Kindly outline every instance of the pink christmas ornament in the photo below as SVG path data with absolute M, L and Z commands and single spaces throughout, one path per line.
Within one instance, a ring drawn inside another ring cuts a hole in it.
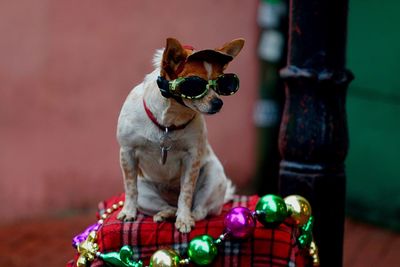
M 231 237 L 238 238 L 246 238 L 253 234 L 256 225 L 256 221 L 251 211 L 244 207 L 234 207 L 226 214 L 224 222 L 226 230 Z

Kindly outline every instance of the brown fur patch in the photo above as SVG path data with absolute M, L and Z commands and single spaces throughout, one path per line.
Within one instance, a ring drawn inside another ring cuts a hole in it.
M 206 80 L 208 80 L 208 73 L 204 65 L 204 61 L 190 61 L 192 62 L 187 62 L 184 67 L 182 72 L 178 75 L 180 77 L 197 76 L 202 78 Z M 212 72 L 210 76 L 212 80 L 216 78 L 223 73 L 223 66 L 219 65 L 219 64 L 207 62 L 208 63 L 212 65 Z
M 161 75 L 169 78 L 170 79 L 175 79 L 177 74 L 178 72 L 179 74 L 178 68 L 179 70 L 183 63 L 184 64 L 188 55 L 187 50 L 185 50 L 179 42 L 179 41 L 173 38 L 168 38 L 167 41 L 165 50 L 163 54 L 162 62 Z

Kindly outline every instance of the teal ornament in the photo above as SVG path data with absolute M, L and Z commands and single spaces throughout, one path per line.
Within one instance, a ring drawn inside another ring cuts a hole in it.
M 299 245 L 301 248 L 305 248 L 310 246 L 312 241 L 312 235 L 308 233 L 304 233 L 306 234 L 303 234 L 298 237 L 298 241 Z
M 134 261 L 133 258 L 133 252 L 131 247 L 127 245 L 126 245 L 121 248 L 119 252 L 100 253 L 99 256 L 103 261 L 112 266 L 121 267 L 143 267 L 143 265 L 142 261 Z
M 302 226 L 301 229 L 302 232 L 307 232 L 312 233 L 313 226 L 314 222 L 314 218 L 315 217 L 311 216 L 310 217 L 305 225 Z
M 280 197 L 272 194 L 268 194 L 260 198 L 256 206 L 256 210 L 257 218 L 264 226 L 268 227 L 272 227 L 277 225 L 284 221 L 288 217 L 288 212 L 286 204 L 284 200 Z
M 314 222 L 314 218 L 315 217 L 311 216 L 310 217 L 306 224 L 301 227 L 300 230 L 300 235 L 298 239 L 298 242 L 301 248 L 309 247 L 310 246 L 313 239 L 312 232 Z
M 214 260 L 217 255 L 217 248 L 212 237 L 208 235 L 201 235 L 192 239 L 189 244 L 188 252 L 188 256 L 190 260 L 191 261 L 197 265 L 203 266 L 208 265 Z

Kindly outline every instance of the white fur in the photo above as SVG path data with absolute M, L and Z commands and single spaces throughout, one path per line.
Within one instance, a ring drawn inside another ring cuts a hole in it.
M 153 57 L 153 65 L 156 70 L 161 68 L 161 63 L 163 55 L 163 53 L 165 49 L 163 48 L 161 49 L 156 50 L 156 51 Z
M 154 221 L 162 221 L 168 218 L 176 216 L 176 226 L 180 232 L 188 233 L 194 227 L 195 221 L 203 219 L 208 215 L 215 215 L 219 214 L 224 203 L 232 197 L 233 192 L 231 183 L 226 176 L 222 165 L 214 153 L 207 139 L 207 132 L 204 119 L 200 112 L 183 106 L 173 100 L 162 97 L 156 83 L 156 79 L 160 72 L 160 66 L 163 50 L 157 50 L 153 62 L 155 70 L 146 76 L 143 82 L 134 88 L 128 96 L 123 106 L 119 117 L 117 135 L 120 146 L 120 156 L 121 168 L 123 173 L 126 197 L 124 207 L 118 215 L 118 219 L 135 220 L 138 209 L 144 213 L 153 216 Z M 165 126 L 180 125 L 192 120 L 184 129 L 171 132 L 172 147 L 168 154 L 165 165 L 160 164 L 160 139 L 163 133 L 148 117 L 144 110 L 143 99 L 160 124 Z M 212 72 L 211 64 L 205 63 L 206 70 Z M 196 162 L 201 163 L 196 168 Z
M 212 65 L 209 63 L 205 61 L 203 63 L 205 68 L 207 72 L 207 75 L 208 79 L 211 79 L 212 69 Z

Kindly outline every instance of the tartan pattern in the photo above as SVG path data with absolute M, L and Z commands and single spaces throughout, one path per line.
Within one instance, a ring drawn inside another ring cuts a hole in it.
M 241 206 L 254 210 L 259 197 L 255 196 L 235 196 L 234 200 L 224 205 L 221 216 L 212 217 L 196 222 L 195 228 L 188 234 L 180 234 L 174 227 L 174 222 L 154 223 L 151 217 L 140 214 L 135 222 L 122 222 L 115 218 L 119 212 L 115 212 L 105 220 L 98 232 L 99 251 L 103 252 L 118 251 L 124 245 L 130 245 L 134 252 L 134 260 L 141 259 L 147 267 L 152 254 L 159 249 L 166 248 L 171 248 L 178 252 L 181 256 L 185 258 L 188 244 L 192 238 L 202 234 L 207 234 L 216 239 L 223 233 L 224 216 L 232 207 Z M 258 222 L 253 237 L 246 240 L 226 240 L 219 247 L 219 253 L 212 266 L 230 267 L 241 266 L 269 266 L 278 267 L 282 266 L 297 267 L 308 266 L 308 257 L 306 251 L 300 250 L 296 244 L 296 238 L 299 231 L 289 223 L 285 222 L 272 229 L 268 229 Z M 98 219 L 112 204 L 124 199 L 124 193 L 99 203 Z M 105 266 L 104 262 L 96 258 L 92 263 L 92 267 Z M 75 266 L 72 260 L 67 266 Z

